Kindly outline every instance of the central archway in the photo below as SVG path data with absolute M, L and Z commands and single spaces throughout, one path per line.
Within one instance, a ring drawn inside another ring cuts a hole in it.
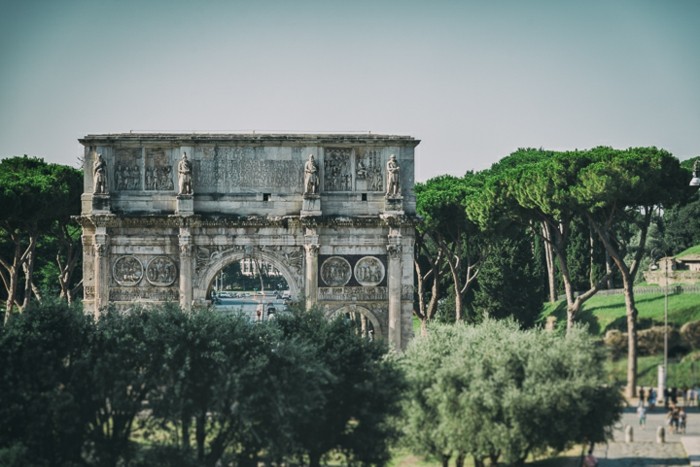
M 210 286 L 217 274 L 223 269 L 232 263 L 240 261 L 246 258 L 256 259 L 262 262 L 268 263 L 277 269 L 287 283 L 292 299 L 297 299 L 302 296 L 302 288 L 300 281 L 299 274 L 291 269 L 282 258 L 271 252 L 263 250 L 255 251 L 227 251 L 213 254 L 205 269 L 200 272 L 199 279 L 194 283 L 193 298 L 194 300 L 201 303 L 207 301 L 207 293 Z

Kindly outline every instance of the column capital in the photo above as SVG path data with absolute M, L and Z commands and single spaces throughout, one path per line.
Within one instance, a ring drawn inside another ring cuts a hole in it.
M 181 243 L 179 246 L 180 248 L 180 256 L 183 257 L 191 257 L 192 255 L 193 246 L 194 245 Z
M 103 256 L 106 251 L 106 245 L 103 243 L 96 243 L 93 245 L 93 249 L 95 256 Z
M 308 243 L 304 245 L 305 251 L 306 249 L 307 254 L 316 255 L 318 255 L 319 250 L 320 246 L 316 243 Z
M 391 258 L 395 258 L 393 259 L 399 258 L 402 252 L 402 246 L 399 244 L 391 244 L 387 245 L 387 252 Z

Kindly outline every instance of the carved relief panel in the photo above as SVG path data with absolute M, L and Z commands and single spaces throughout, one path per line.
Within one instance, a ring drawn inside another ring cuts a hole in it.
M 112 272 L 113 284 L 110 288 L 110 300 L 117 301 L 134 301 L 140 299 L 166 301 L 176 301 L 178 297 L 178 288 L 175 284 L 178 277 L 177 263 L 169 257 L 164 255 L 159 255 L 152 257 L 137 257 L 133 255 L 124 255 L 117 258 L 112 265 Z
M 356 281 L 363 286 L 377 286 L 384 280 L 385 272 L 384 266 L 380 260 L 373 256 L 366 256 L 357 261 L 354 268 L 354 273 Z
M 135 286 L 140 282 L 143 276 L 143 266 L 140 260 L 134 256 L 130 255 L 127 255 L 117 258 L 113 265 L 113 277 L 117 284 L 124 286 Z
M 119 191 L 131 191 L 143 189 L 141 168 L 142 166 L 142 148 L 116 148 L 115 153 L 115 158 L 114 179 L 115 189 Z
M 319 287 L 344 287 L 345 289 L 354 288 L 375 288 L 386 285 L 386 259 L 385 255 L 372 256 L 370 255 L 349 255 L 337 256 L 319 255 Z M 323 293 L 330 293 L 326 291 Z
M 356 150 L 356 191 L 384 191 L 382 163 L 380 151 L 376 150 Z
M 112 287 L 110 290 L 110 300 L 120 302 L 135 302 L 140 300 L 177 302 L 179 298 L 179 292 L 177 288 L 154 288 L 132 287 Z
M 145 177 L 145 190 L 170 191 L 174 190 L 173 167 L 165 149 L 148 148 L 146 152 Z
M 351 169 L 352 165 L 352 149 L 348 148 L 324 148 L 324 161 L 323 184 L 324 190 L 329 192 L 344 191 L 352 191 L 352 185 L 353 181 Z
M 335 287 L 346 285 L 352 276 L 352 269 L 349 262 L 345 259 L 339 256 L 333 256 L 324 260 L 321 265 L 321 272 L 320 276 L 323 283 L 327 286 Z
M 146 278 L 149 283 L 154 286 L 169 286 L 173 284 L 177 278 L 177 265 L 172 259 L 166 256 L 156 256 L 150 260 L 146 269 Z

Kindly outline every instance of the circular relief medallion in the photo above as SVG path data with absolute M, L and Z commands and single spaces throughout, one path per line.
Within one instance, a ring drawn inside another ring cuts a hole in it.
M 177 277 L 177 266 L 173 260 L 166 256 L 157 256 L 150 260 L 146 269 L 146 278 L 149 283 L 155 286 L 168 286 L 174 283 Z
M 143 276 L 143 265 L 135 256 L 120 256 L 115 262 L 113 268 L 113 277 L 118 284 L 124 286 L 133 286 L 139 283 Z
M 349 262 L 344 258 L 337 256 L 333 256 L 324 261 L 321 267 L 321 278 L 326 285 L 333 287 L 346 285 L 349 281 L 352 275 L 352 269 Z
M 360 285 L 365 286 L 377 286 L 383 281 L 385 274 L 385 267 L 379 259 L 373 256 L 366 256 L 362 258 L 355 264 L 354 271 L 355 278 Z

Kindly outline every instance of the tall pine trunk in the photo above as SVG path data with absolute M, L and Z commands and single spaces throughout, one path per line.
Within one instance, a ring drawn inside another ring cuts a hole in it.
M 547 223 L 543 221 L 542 226 L 542 234 L 544 239 L 543 244 L 543 248 L 545 255 L 545 262 L 547 270 L 549 294 L 549 299 L 550 303 L 555 303 L 557 300 L 556 285 L 556 275 L 554 255 L 552 244 L 552 236 Z

